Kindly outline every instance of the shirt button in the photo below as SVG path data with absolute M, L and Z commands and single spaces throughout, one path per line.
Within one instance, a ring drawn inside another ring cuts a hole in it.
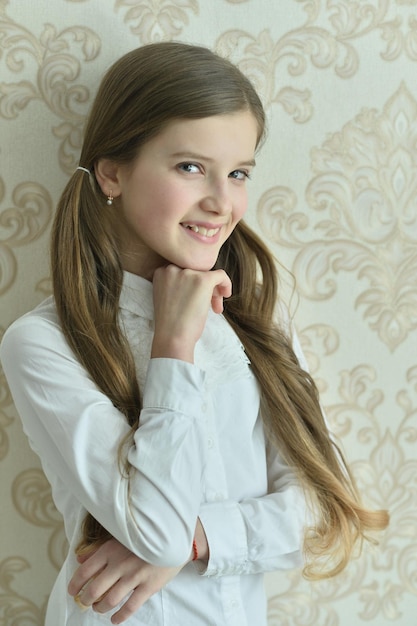
M 224 500 L 223 494 L 219 492 L 218 491 L 215 495 L 215 499 L 216 501 L 220 501 Z
M 203 413 L 207 412 L 207 403 L 204 403 L 201 405 L 201 409 Z
M 209 437 L 207 441 L 208 448 L 213 448 L 214 444 L 214 442 L 213 438 Z

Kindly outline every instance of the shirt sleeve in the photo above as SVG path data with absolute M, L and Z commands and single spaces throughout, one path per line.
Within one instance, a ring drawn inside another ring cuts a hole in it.
M 34 316 L 26 316 L 14 323 L 6 332 L 1 345 L 1 358 L 7 380 L 25 431 L 34 450 L 40 457 L 46 474 L 52 484 L 58 484 L 54 477 L 59 477 L 59 493 L 54 494 L 56 502 L 65 504 L 67 491 L 116 538 L 145 561 L 158 565 L 181 566 L 189 558 L 201 499 L 205 447 L 200 422 L 203 383 L 204 377 L 200 369 L 188 363 L 171 359 L 155 359 L 150 361 L 145 385 L 140 424 L 128 453 L 132 470 L 127 477 L 117 463 L 120 443 L 130 430 L 125 418 L 99 389 L 73 355 L 56 323 Z
M 209 576 L 216 576 L 240 574 L 250 574 L 299 567 L 302 563 L 302 546 L 307 517 L 306 501 L 303 492 L 294 475 L 276 452 L 267 448 L 269 492 L 264 496 L 246 499 L 240 502 L 230 501 L 202 503 L 199 516 L 208 540 L 210 551 L 210 557 L 206 570 L 199 565 L 200 573 Z
M 303 560 L 303 545 L 306 526 L 312 523 L 312 516 L 303 490 L 293 470 L 285 463 L 276 449 L 268 444 L 266 453 L 268 482 L 268 493 L 264 496 L 244 500 L 240 502 L 232 501 L 210 502 L 202 504 L 199 516 L 208 540 L 210 556 L 207 568 L 197 564 L 201 574 L 208 576 L 220 576 L 234 574 L 250 574 L 301 567 Z M 281 322 L 291 337 L 293 348 L 301 367 L 308 372 L 308 366 L 296 332 L 292 327 L 287 313 L 284 309 L 280 315 Z

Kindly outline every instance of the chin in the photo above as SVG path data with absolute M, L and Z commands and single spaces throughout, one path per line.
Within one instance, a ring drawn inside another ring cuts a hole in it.
M 217 261 L 217 258 L 209 261 L 205 263 L 201 262 L 191 261 L 178 264 L 178 267 L 181 267 L 183 269 L 188 269 L 196 271 L 202 271 L 200 272 L 208 271 L 212 270 L 215 266 Z

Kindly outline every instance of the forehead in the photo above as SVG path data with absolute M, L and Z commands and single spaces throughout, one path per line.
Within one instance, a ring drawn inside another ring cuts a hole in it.
M 176 119 L 170 122 L 154 137 L 147 142 L 141 152 L 158 152 L 165 155 L 171 153 L 203 152 L 209 156 L 214 155 L 219 156 L 219 151 L 225 155 L 235 155 L 242 159 L 252 159 L 257 144 L 259 128 L 255 117 L 249 110 L 235 113 L 195 119 Z

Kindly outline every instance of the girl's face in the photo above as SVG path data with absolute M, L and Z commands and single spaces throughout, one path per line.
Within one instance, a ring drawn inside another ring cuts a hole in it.
M 116 218 L 116 227 L 120 242 L 124 269 L 150 279 L 156 267 L 171 263 L 183 268 L 207 271 L 215 265 L 220 249 L 246 211 L 247 205 L 247 179 L 253 167 L 258 129 L 256 120 L 252 113 L 248 111 L 193 120 L 176 120 L 144 145 L 132 166 L 117 166 L 116 174 L 117 182 L 112 194 L 119 197 Z

